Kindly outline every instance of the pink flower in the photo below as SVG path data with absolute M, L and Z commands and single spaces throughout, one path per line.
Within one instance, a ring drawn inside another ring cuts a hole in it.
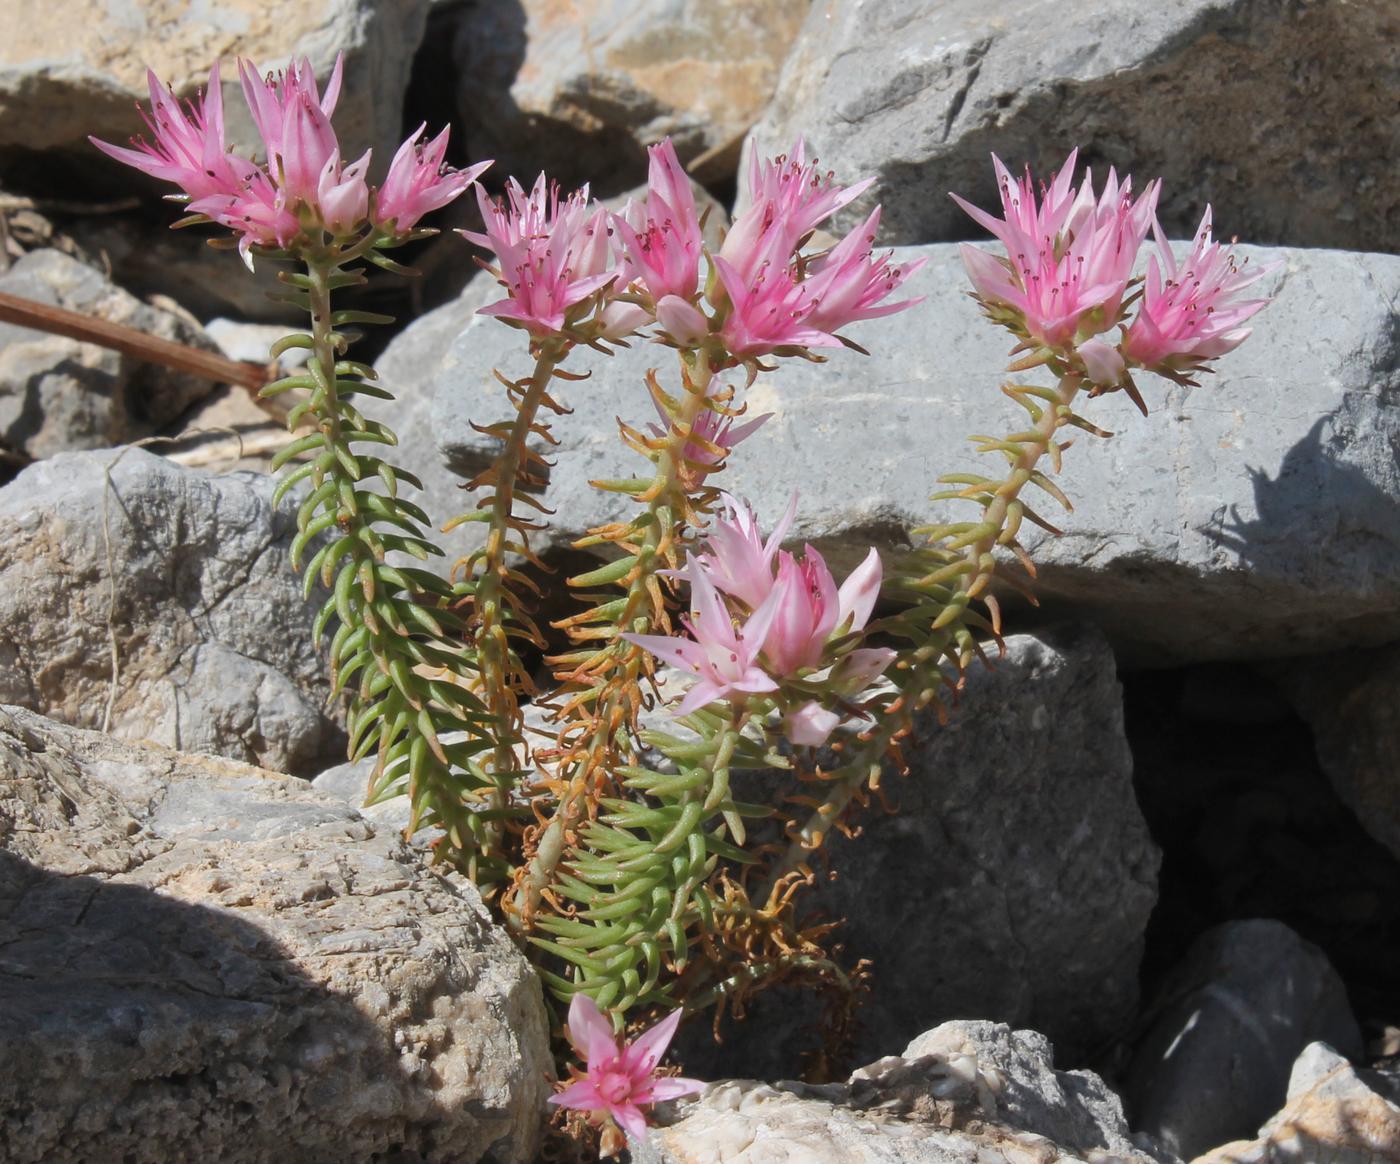
M 288 209 L 276 186 L 264 171 L 255 167 L 236 194 L 214 194 L 190 203 L 188 209 L 241 234 L 239 249 L 245 263 L 252 269 L 251 247 L 255 245 L 287 247 L 302 229 L 298 217 Z
M 773 566 L 783 538 L 794 521 L 798 498 L 794 493 L 784 514 L 766 541 L 762 537 L 753 511 L 746 503 L 727 494 L 723 495 L 727 510 L 726 516 L 716 522 L 706 539 L 707 551 L 695 556 L 695 560 L 717 587 L 744 603 L 752 610 L 758 609 L 768 597 L 774 586 Z
M 687 301 L 697 293 L 699 264 L 703 243 L 690 182 L 681 165 L 669 138 L 649 148 L 649 174 L 647 195 L 643 204 L 629 204 L 622 215 L 613 216 L 613 223 L 625 249 L 626 261 L 620 283 L 626 285 L 638 280 L 655 301 L 671 295 Z
M 317 214 L 325 228 L 334 235 L 347 235 L 368 217 L 369 188 L 364 178 L 371 158 L 371 151 L 367 150 L 356 162 L 342 168 L 338 147 L 327 160 L 319 177 L 315 202 Z
M 266 148 L 268 172 L 275 178 L 282 195 L 289 203 L 314 202 L 321 173 L 332 154 L 338 150 L 338 141 L 329 120 L 337 104 L 343 77 L 343 53 L 337 58 L 323 98 L 319 93 L 309 59 L 294 60 L 284 74 L 260 76 L 250 61 L 240 60 L 239 67 L 245 99 Z
M 740 357 L 756 357 L 779 350 L 841 346 L 835 333 L 850 322 L 896 312 L 917 303 L 918 299 L 880 304 L 922 265 L 923 261 L 891 267 L 887 256 L 874 257 L 873 243 L 880 219 L 879 208 L 826 253 L 807 258 L 798 255 L 799 246 L 816 226 L 867 188 L 873 179 L 843 189 L 805 162 L 800 138 L 790 159 L 754 160 L 750 168 L 751 206 L 735 222 L 713 263 L 730 305 L 720 331 L 729 350 Z
M 726 415 L 711 408 L 705 408 L 691 425 L 691 437 L 681 449 L 682 473 L 688 475 L 693 485 L 722 461 L 734 447 L 749 436 L 770 418 L 772 414 L 764 414 L 736 426 L 734 417 Z M 657 437 L 663 437 L 671 426 L 672 420 L 659 401 L 653 398 L 653 403 L 662 421 L 662 426 L 649 425 L 650 432 Z M 717 375 L 711 379 L 706 395 L 712 397 L 721 386 Z
M 149 69 L 147 75 L 152 108 L 140 111 L 155 139 L 151 144 L 140 138 L 132 138 L 133 149 L 115 146 L 94 138 L 88 139 L 106 154 L 147 174 L 180 187 L 189 198 L 196 200 L 215 195 L 230 195 L 238 191 L 256 168 L 255 163 L 229 153 L 225 140 L 219 62 L 210 71 L 208 85 L 195 100 L 182 105 Z
M 784 717 L 784 725 L 787 737 L 794 744 L 800 746 L 818 747 L 825 743 L 840 721 L 840 715 L 823 708 L 816 701 L 809 701 Z
M 665 295 L 655 302 L 655 320 L 671 340 L 681 347 L 694 347 L 699 345 L 709 333 L 709 321 L 693 304 L 675 295 Z
M 863 193 L 875 181 L 872 177 L 845 188 L 833 184 L 831 174 L 819 174 L 815 161 L 806 163 L 804 141 L 799 137 L 789 155 L 767 159 L 751 154 L 748 176 L 749 207 L 733 221 L 717 256 L 727 264 L 736 285 L 751 286 L 764 266 L 785 270 L 803 238 L 828 217 Z
M 895 659 L 897 652 L 889 648 L 858 648 L 844 655 L 832 669 L 829 679 L 829 687 L 844 695 L 853 697 L 870 685 Z
M 488 161 L 475 164 L 459 172 L 443 164 L 450 130 L 446 128 L 425 144 L 421 140 L 426 128 L 425 122 L 398 149 L 375 201 L 374 221 L 377 226 L 396 237 L 408 234 L 425 214 L 441 208 L 455 199 L 493 163 Z
M 738 628 L 708 575 L 693 558 L 681 573 L 690 584 L 690 618 L 683 620 L 694 639 L 626 633 L 620 636 L 697 678 L 677 709 L 676 715 L 685 715 L 734 692 L 757 693 L 775 690 L 778 685 L 757 662 L 775 612 L 774 603 L 766 602 L 751 614 L 742 629 Z
M 813 307 L 804 322 L 822 332 L 833 333 L 852 322 L 892 314 L 922 302 L 923 296 L 892 303 L 881 303 L 928 261 L 922 258 L 907 264 L 891 266 L 887 256 L 874 257 L 873 248 L 882 209 L 877 206 L 862 226 L 853 230 L 826 254 L 818 257 L 812 264 L 802 287 Z
M 1100 339 L 1085 340 L 1077 347 L 1076 352 L 1083 364 L 1088 380 L 1104 388 L 1114 388 L 1120 383 L 1125 369 L 1125 362 L 1118 348 Z
M 469 240 L 494 252 L 509 297 L 480 311 L 524 327 L 537 337 L 563 332 L 568 311 L 614 281 L 618 272 L 612 267 L 606 210 L 590 208 L 587 186 L 560 200 L 559 191 L 541 174 L 528 197 L 513 177 L 507 184 L 506 203 L 490 200 L 478 186 L 478 196 L 486 233 L 462 232 Z
M 1026 335 L 1049 347 L 1059 349 L 1115 326 L 1137 254 L 1151 224 L 1160 186 L 1154 180 L 1136 202 L 1131 201 L 1131 178 L 1120 182 L 1111 168 L 1101 197 L 1095 197 L 1090 173 L 1076 193 L 1071 185 L 1076 150 L 1038 201 L 1030 172 L 1017 184 L 994 154 L 1005 218 L 1000 221 L 953 194 L 954 201 L 1003 243 L 1008 256 L 1003 260 L 965 243 L 962 248 L 963 260 L 981 300 L 1013 309 Z
M 1204 362 L 1233 350 L 1249 336 L 1251 329 L 1239 326 L 1266 305 L 1269 299 L 1237 300 L 1238 293 L 1275 267 L 1245 269 L 1237 263 L 1232 249 L 1211 241 L 1212 213 L 1207 206 L 1189 255 L 1178 265 L 1158 223 L 1153 224 L 1159 254 L 1151 258 L 1138 315 L 1127 329 L 1122 351 L 1130 360 L 1149 368 L 1179 372 L 1200 368 Z
M 842 633 L 863 629 L 872 611 L 883 573 L 878 553 L 873 549 L 838 589 L 821 555 L 809 545 L 800 561 L 785 551 L 780 552 L 776 580 L 767 601 L 775 607 L 763 646 L 763 654 L 773 674 L 794 675 L 804 669 L 820 666 L 827 642 L 838 629 Z
M 573 995 L 566 1030 L 571 1045 L 587 1065 L 585 1073 L 547 1102 L 580 1111 L 606 1113 L 635 1140 L 645 1139 L 647 1122 L 639 1106 L 686 1097 L 703 1091 L 705 1084 L 693 1079 L 658 1076 L 655 1069 L 675 1033 L 681 1017 L 680 1009 L 673 1012 L 629 1045 L 619 1043 L 608 1020 L 589 996 L 580 992 Z
M 842 346 L 837 338 L 805 323 L 813 304 L 790 268 L 763 268 L 752 282 L 742 282 L 739 272 L 717 256 L 713 262 L 732 306 L 720 331 L 728 350 L 736 355 L 754 357 L 785 349 Z

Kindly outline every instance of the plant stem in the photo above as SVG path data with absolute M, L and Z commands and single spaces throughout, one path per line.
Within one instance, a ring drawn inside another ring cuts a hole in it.
M 480 700 L 465 686 L 437 678 L 444 671 L 463 679 L 475 668 L 471 653 L 459 640 L 465 624 L 450 608 L 453 588 L 429 571 L 390 565 L 385 552 L 402 549 L 421 558 L 439 550 L 422 535 L 428 515 L 397 495 L 397 469 L 371 452 L 356 452 L 356 445 L 389 446 L 396 442 L 388 427 L 364 417 L 348 400 L 353 395 L 383 395 L 370 367 L 339 359 L 346 340 L 335 328 L 348 320 L 383 321 L 369 313 L 333 311 L 332 292 L 359 279 L 343 270 L 359 253 L 328 248 L 305 257 L 306 274 L 286 278 L 299 291 L 312 318 L 307 373 L 276 382 L 268 391 L 310 388 L 310 399 L 294 407 L 288 422 L 308 412 L 317 428 L 282 451 L 280 461 L 300 451 L 319 450 L 312 461 L 288 474 L 280 490 L 310 475 L 314 488 L 301 504 L 293 566 L 313 535 L 329 535 L 308 569 L 308 589 L 317 572 L 332 591 L 316 621 L 318 637 L 333 616 L 340 622 L 329 652 L 335 692 L 347 689 L 355 676 L 349 719 L 352 757 L 377 747 L 378 762 L 370 787 L 371 798 L 384 794 L 406 774 L 413 810 L 410 832 L 426 821 L 445 831 L 437 853 L 460 863 L 475 880 L 508 872 L 497 858 L 484 862 L 480 788 L 462 770 L 472 755 L 495 743 Z M 362 488 L 369 477 L 387 485 L 384 495 Z M 463 730 L 466 738 L 445 744 L 443 734 Z
M 610 653 L 606 688 L 593 711 L 593 727 L 586 754 L 571 761 L 566 786 L 535 850 L 513 909 L 506 910 L 508 925 L 517 932 L 526 930 L 564 856 L 569 831 L 577 825 L 596 770 L 607 760 L 626 715 L 623 693 L 635 686 L 644 665 L 645 651 L 615 637 L 607 648 Z M 695 353 L 694 362 L 684 373 L 690 385 L 682 394 L 679 411 L 657 456 L 636 566 L 629 581 L 624 608 L 615 625 L 635 633 L 650 633 L 654 622 L 647 610 L 656 573 L 667 561 L 673 543 L 677 493 L 682 490 L 683 451 L 690 438 L 690 430 L 706 406 L 706 390 L 712 373 L 704 351 Z
M 901 695 L 870 730 L 858 756 L 845 766 L 847 771 L 826 785 L 824 799 L 792 837 L 781 859 L 772 867 L 759 901 L 784 877 L 798 871 L 812 851 L 820 847 L 831 827 L 872 776 L 878 776 L 889 742 L 906 726 L 910 712 L 923 704 L 941 675 L 938 665 L 951 634 L 965 618 L 971 600 L 985 593 L 996 571 L 995 549 L 1013 542 L 1021 513 L 1019 496 L 1054 441 L 1057 430 L 1075 421 L 1072 405 L 1083 383 L 1079 373 L 1061 375 L 1051 404 L 1048 400 L 1030 429 L 1004 442 L 1020 446 L 1004 479 L 989 489 L 969 490 L 967 496 L 988 496 L 977 534 L 961 546 L 957 560 L 920 581 L 925 583 L 950 577 L 961 579 L 943 614 L 924 633 L 928 638 L 906 657 L 895 678 Z
M 554 341 L 540 346 L 533 374 L 493 468 L 494 486 L 485 546 L 480 556 L 481 572 L 474 591 L 473 608 L 476 620 L 475 640 L 485 701 L 498 730 L 492 761 L 493 786 L 488 795 L 488 809 L 498 812 L 504 808 L 509 787 L 523 761 L 516 754 L 511 734 L 519 725 L 519 708 L 515 687 L 522 679 L 505 624 L 508 574 L 507 556 L 515 493 L 529 437 L 556 367 L 568 351 L 564 341 Z M 487 834 L 494 846 L 498 845 L 502 830 L 500 821 L 493 818 Z

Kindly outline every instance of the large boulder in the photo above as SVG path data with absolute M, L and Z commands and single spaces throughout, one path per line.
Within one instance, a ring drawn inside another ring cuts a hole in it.
M 851 1054 L 858 1063 L 908 1038 L 909 1032 L 957 1016 L 975 1015 L 1042 1030 L 1071 1055 L 1082 1055 L 1120 1035 L 1133 1016 L 1145 927 L 1154 904 L 1159 856 L 1136 802 L 1114 660 L 1103 638 L 1092 632 L 1063 630 L 1047 640 L 1013 635 L 992 669 L 974 668 L 948 725 L 926 712 L 902 748 L 909 775 L 886 772 L 880 793 L 894 813 L 875 806 L 855 816 L 859 837 L 829 836 L 817 883 L 798 900 L 808 916 L 845 922 L 836 933 L 846 960 L 869 959 L 873 965 L 871 991 L 861 1002 Z M 684 1061 L 689 1069 L 771 1077 L 795 1070 L 801 1054 L 817 1050 L 812 998 L 778 989 L 753 998 L 745 1021 L 728 1025 L 719 1047 L 693 1035 Z M 739 795 L 750 802 L 768 799 L 774 776 L 759 772 Z
M 243 765 L 117 741 L 9 707 L 0 711 L 0 1058 L 0 1156 L 13 1164 L 68 1164 L 111 1159 L 143 1164 L 194 1158 L 253 1164 L 272 1159 L 359 1161 L 430 1160 L 525 1162 L 533 1159 L 551 1072 L 547 1021 L 537 980 L 505 934 L 491 926 L 473 887 L 432 875 L 394 837 L 299 782 Z
M 1136 1125 L 1185 1158 L 1253 1133 L 1285 1100 L 1295 1059 L 1310 1044 L 1320 1039 L 1352 1056 L 1361 1053 L 1361 1037 L 1344 986 L 1324 954 L 1281 923 L 1268 919 L 1225 923 L 1201 936 L 1173 971 L 1148 1010 L 1156 1019 L 1134 1054 L 1125 1087 Z
M 613 193 L 645 175 L 643 148 L 670 135 L 684 161 L 699 160 L 698 175 L 708 181 L 732 176 L 743 137 L 769 101 L 783 59 L 809 7 L 809 0 L 618 0 L 526 0 L 514 4 L 478 3 L 469 6 L 458 23 L 455 48 L 460 115 L 484 154 L 496 158 L 501 171 L 527 182 L 542 168 L 568 185 L 589 181 Z
M 103 347 L 7 323 L 0 323 L 0 444 L 36 459 L 67 451 L 107 447 L 149 435 L 168 424 L 217 387 L 207 379 L 141 361 Z M 193 319 L 179 311 L 145 303 L 110 282 L 101 272 L 53 248 L 28 252 L 0 276 L 0 292 L 43 305 L 59 307 L 201 349 L 214 351 L 217 347 Z
M 1036 1032 L 980 1021 L 949 1022 L 918 1037 L 898 1056 L 885 1057 L 855 1072 L 845 1084 L 815 1086 L 786 1082 L 771 1085 L 736 1079 L 711 1085 L 700 1099 L 683 1107 L 677 1120 L 650 1133 L 647 1143 L 631 1145 L 637 1164 L 754 1164 L 782 1160 L 829 1164 L 972 1164 L 1019 1164 L 1033 1160 L 1063 1164 L 1088 1161 L 1146 1164 L 1175 1159 L 1131 1138 L 1119 1098 L 1095 1075 L 1086 1071 L 1056 1071 L 1050 1042 Z
M 1143 379 L 1152 415 L 1143 419 L 1122 395 L 1081 403 L 1084 416 L 1119 435 L 1106 442 L 1079 434 L 1059 477 L 1076 510 L 1062 515 L 1045 496 L 1031 502 L 1066 531 L 1058 538 L 1026 525 L 1021 537 L 1041 568 L 1040 593 L 1049 603 L 1100 623 L 1126 655 L 1163 662 L 1292 654 L 1400 639 L 1400 470 L 1393 451 L 1400 434 L 1400 353 L 1393 305 L 1400 294 L 1400 257 L 1326 251 L 1241 249 L 1248 263 L 1282 263 L 1259 287 L 1277 300 L 1254 319 L 1254 335 L 1195 390 Z M 912 530 L 942 513 L 967 518 L 971 508 L 927 501 L 939 473 L 998 468 L 965 444 L 968 433 L 1014 432 L 1025 416 L 996 390 L 1006 376 L 1008 336 L 979 318 L 955 246 L 896 249 L 895 260 L 928 259 L 907 290 L 926 299 L 909 311 L 849 328 L 871 357 L 838 350 L 824 365 L 791 359 L 744 394 L 751 415 L 774 414 L 735 454 L 720 484 L 753 500 L 765 522 L 775 521 L 794 489 L 802 495 L 793 541 L 810 540 L 842 564 L 853 564 L 871 541 L 891 554 L 910 544 Z M 560 443 L 543 500 L 558 512 L 536 543 L 564 546 L 589 527 L 629 513 L 631 501 L 589 488 L 590 479 L 630 476 L 648 467 L 618 440 L 616 419 L 642 426 L 656 418 L 642 383 L 648 367 L 675 385 L 675 357 L 664 348 L 640 343 L 610 356 L 577 349 L 564 367 L 593 373 L 590 381 L 557 384 L 559 399 L 576 410 L 553 425 Z M 486 374 L 493 365 L 514 378 L 531 370 L 522 334 L 488 317 L 472 316 L 432 374 L 430 434 L 442 462 L 466 474 L 485 462 L 493 446 L 471 427 L 503 416 L 505 391 Z
M 328 74 L 338 52 L 346 55 L 346 82 L 335 120 L 346 158 L 373 146 L 385 165 L 402 133 L 403 98 L 413 57 L 424 31 L 429 0 L 399 0 L 387 5 L 365 0 L 229 0 L 216 9 L 174 2 L 115 6 L 88 0 L 55 0 L 45 4 L 9 5 L 0 19 L 0 150 L 72 151 L 80 158 L 98 158 L 86 141 L 89 134 L 119 143 L 145 129 L 132 104 L 147 99 L 147 67 L 185 96 L 206 84 L 212 62 L 224 57 L 223 85 L 230 138 L 246 153 L 258 140 L 243 102 L 232 57 L 245 57 L 264 70 L 283 67 L 293 56 L 309 56 L 319 78 Z
M 945 195 L 952 189 L 983 203 L 996 195 L 988 154 L 994 150 L 1015 169 L 1028 159 L 1042 169 L 1057 166 L 1075 145 L 1100 172 L 1110 164 L 1141 177 L 1166 176 L 1162 213 L 1169 230 L 1189 234 L 1207 201 L 1215 205 L 1220 226 L 1260 243 L 1386 251 L 1400 246 L 1400 194 L 1387 169 L 1400 147 L 1400 124 L 1393 115 L 1393 96 L 1400 78 L 1400 16 L 1390 0 L 1330 0 L 1304 5 L 1231 0 L 1114 0 L 1093 4 L 1047 4 L 1032 0 L 900 0 L 876 5 L 850 0 L 814 4 L 783 69 L 776 95 L 747 148 L 782 149 L 804 133 L 810 147 L 846 181 L 875 173 L 878 188 L 844 213 L 847 223 L 882 200 L 886 241 L 910 243 L 973 237 L 977 229 Z
M 325 706 L 329 688 L 310 630 L 318 602 L 302 598 L 302 580 L 289 569 L 288 545 L 296 525 L 291 503 L 274 510 L 271 477 L 247 473 L 208 477 L 129 446 L 124 450 L 63 454 L 29 467 L 0 492 L 0 627 L 0 702 L 19 704 L 73 725 L 107 729 L 123 738 L 156 740 L 184 751 L 211 752 L 282 771 L 315 773 L 338 748 L 341 737 Z

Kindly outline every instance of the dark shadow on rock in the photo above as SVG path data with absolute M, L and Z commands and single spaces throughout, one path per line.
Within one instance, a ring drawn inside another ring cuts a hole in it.
M 515 176 L 527 189 L 542 170 L 567 191 L 588 182 L 595 197 L 605 198 L 622 193 L 646 180 L 647 152 L 623 126 L 609 121 L 610 106 L 617 100 L 602 89 L 562 94 L 563 101 L 571 108 L 556 118 L 527 112 L 521 109 L 510 92 L 526 59 L 528 44 L 527 16 L 520 0 L 477 0 L 463 7 L 456 28 L 453 58 L 461 77 L 458 88 L 458 110 L 469 135 L 475 156 L 496 158 L 496 163 L 482 180 L 489 189 L 502 189 L 507 176 Z M 589 132 L 580 125 L 593 123 L 599 127 Z
M 307 978 L 271 934 L 228 911 L 189 904 L 141 887 L 86 875 L 59 875 L 0 851 L 0 1157 L 11 1164 L 110 1161 L 140 1164 L 195 1158 L 256 1164 L 271 1160 L 396 1162 L 431 1159 L 416 1147 L 393 1141 L 409 1105 L 433 1118 L 430 1074 L 406 1075 L 391 1036 L 361 1016 L 352 999 L 335 995 Z M 377 1113 L 364 1096 L 370 1086 L 384 1088 Z
M 1311 734 L 1267 675 L 1248 664 L 1213 664 L 1174 670 L 1124 674 L 1126 732 L 1134 754 L 1134 778 L 1139 804 L 1163 853 L 1158 904 L 1149 923 L 1143 966 L 1144 997 L 1154 997 L 1188 945 L 1204 931 L 1227 920 L 1275 918 L 1324 951 L 1344 981 L 1358 1020 L 1373 1032 L 1400 1019 L 1400 861 L 1366 833 L 1320 770 Z
M 1355 426 L 1345 404 L 1336 411 L 1318 418 L 1303 438 L 1287 452 L 1272 479 L 1264 469 L 1249 468 L 1257 517 L 1243 518 L 1235 507 L 1221 512 L 1219 525 L 1202 530 L 1216 544 L 1237 553 L 1245 566 L 1274 573 L 1298 569 L 1298 537 L 1313 534 L 1332 540 L 1377 538 L 1386 536 L 1380 531 L 1395 531 L 1388 541 L 1400 551 L 1400 500 L 1378 487 L 1362 468 L 1342 461 Z M 1391 453 L 1400 461 L 1400 447 L 1391 439 Z M 1316 544 L 1309 547 L 1308 557 L 1318 560 Z

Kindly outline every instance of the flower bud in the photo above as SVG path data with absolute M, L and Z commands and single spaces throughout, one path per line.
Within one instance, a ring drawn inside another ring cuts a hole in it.
M 656 303 L 656 318 L 671 338 L 681 347 L 694 347 L 701 343 L 708 333 L 708 322 L 705 317 L 695 306 L 675 295 L 666 295 Z
M 814 701 L 810 701 L 783 718 L 786 733 L 791 742 L 799 746 L 821 746 L 840 722 L 840 716 L 824 708 Z

